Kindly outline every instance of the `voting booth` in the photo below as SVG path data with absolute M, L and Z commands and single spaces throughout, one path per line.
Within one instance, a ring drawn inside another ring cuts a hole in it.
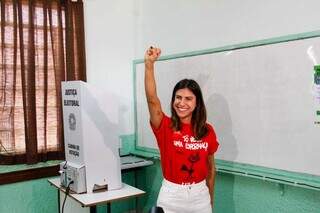
M 87 83 L 80 81 L 69 81 L 67 82 L 62 82 L 62 96 L 63 116 L 64 136 L 66 161 L 60 164 L 60 177 L 61 185 L 77 193 L 91 193 L 97 190 L 103 189 L 108 190 L 120 189 L 122 187 L 121 178 L 121 172 L 119 151 L 118 124 L 118 108 L 110 95 L 104 93 Z

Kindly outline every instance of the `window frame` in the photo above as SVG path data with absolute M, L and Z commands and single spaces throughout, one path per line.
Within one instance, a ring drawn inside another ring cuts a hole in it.
M 40 165 L 44 163 L 42 162 L 38 163 L 30 165 L 24 164 L 1 165 L 0 163 L 0 167 L 15 166 L 20 165 L 23 167 L 21 168 L 17 168 L 16 170 L 5 172 L 7 171 L 5 171 L 1 173 L 0 171 L 0 185 L 9 184 L 26 181 L 31 180 L 48 177 L 57 176 L 59 173 L 60 167 L 59 169 L 59 164 L 53 165 L 47 164 L 49 165 Z M 59 150 L 53 151 L 53 155 L 58 155 L 57 159 L 61 160 L 64 159 L 64 153 L 63 151 L 63 157 Z M 15 156 L 19 159 L 23 158 L 26 154 L 27 153 L 23 153 L 21 154 L 16 154 Z M 0 159 L 5 157 L 6 156 L 4 151 L 4 153 L 0 153 Z M 28 4 L 28 2 L 29 1 L 25 0 L 20 3 L 24 4 Z M 11 64 L 6 64 L 2 65 L 2 63 L 0 66 L 11 66 Z M 65 4 L 65 0 L 61 0 L 61 5 Z M 35 28 L 40 28 L 44 26 L 42 26 L 35 26 Z M 60 144 L 56 144 L 57 148 Z M 42 153 L 38 153 L 39 156 Z M 49 160 L 45 162 L 50 162 L 50 160 Z M 59 110 L 58 107 L 57 110 Z
M 54 165 L 50 166 L 47 166 L 36 168 L 25 169 L 8 172 L 0 174 L 0 185 L 9 184 L 26 181 L 31 180 L 48 177 L 57 176 L 59 173 L 59 169 L 60 171 L 59 165 Z

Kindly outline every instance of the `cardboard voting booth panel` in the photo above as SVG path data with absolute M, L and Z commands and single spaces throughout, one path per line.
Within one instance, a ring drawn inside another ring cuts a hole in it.
M 64 134 L 66 161 L 61 164 L 61 184 L 67 187 L 70 183 L 71 190 L 80 193 L 85 192 L 90 193 L 96 189 L 105 188 L 109 190 L 117 189 L 121 188 L 121 172 L 119 150 L 118 123 L 118 107 L 112 100 L 111 96 L 98 90 L 91 85 L 81 81 L 70 81 L 62 83 L 62 95 Z

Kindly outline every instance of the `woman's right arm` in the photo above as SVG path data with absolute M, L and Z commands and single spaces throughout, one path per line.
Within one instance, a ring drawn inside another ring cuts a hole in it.
M 145 90 L 148 106 L 150 117 L 150 121 L 153 127 L 157 129 L 160 125 L 163 117 L 163 111 L 162 113 L 161 103 L 157 95 L 155 78 L 154 75 L 154 65 L 155 61 L 160 57 L 161 51 L 159 48 L 151 47 L 146 51 L 144 59 L 145 65 Z

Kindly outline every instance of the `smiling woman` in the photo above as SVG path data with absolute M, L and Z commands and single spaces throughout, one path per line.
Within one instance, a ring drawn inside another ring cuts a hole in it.
M 200 138 L 207 134 L 206 123 L 206 109 L 204 103 L 202 94 L 201 89 L 197 82 L 191 79 L 183 79 L 177 83 L 173 90 L 171 102 L 172 124 L 175 129 L 179 129 L 180 122 L 185 123 L 191 123 L 193 127 L 193 130 L 196 136 L 196 138 Z
M 85 73 L 83 10 L 82 1 L 66 1 L 54 0 L 50 1 L 40 0 L 35 1 L 19 0 L 2 0 L 0 4 L 0 43 L 1 48 L 0 55 L 0 136 L 1 142 L 0 155 L 1 159 L 0 164 L 13 164 L 24 163 L 31 164 L 47 160 L 60 159 L 64 158 L 61 119 L 61 81 L 68 80 L 86 80 Z
M 150 47 L 145 54 L 145 90 L 150 118 L 151 127 L 156 138 L 160 153 L 161 165 L 164 179 L 158 196 L 157 205 L 163 208 L 165 212 L 199 212 L 208 213 L 212 212 L 213 202 L 213 194 L 215 175 L 215 169 L 214 154 L 218 147 L 218 145 L 213 127 L 206 122 L 206 111 L 200 87 L 193 79 L 183 79 L 176 84 L 173 90 L 171 101 L 171 118 L 166 115 L 162 110 L 162 106 L 157 94 L 155 77 L 154 76 L 154 64 L 161 54 L 161 50 L 158 48 Z
M 175 96 L 173 105 L 174 111 L 184 124 L 185 123 L 191 123 L 192 113 L 196 106 L 196 98 L 195 96 L 189 89 L 185 88 L 184 89 L 180 89 L 177 91 Z

